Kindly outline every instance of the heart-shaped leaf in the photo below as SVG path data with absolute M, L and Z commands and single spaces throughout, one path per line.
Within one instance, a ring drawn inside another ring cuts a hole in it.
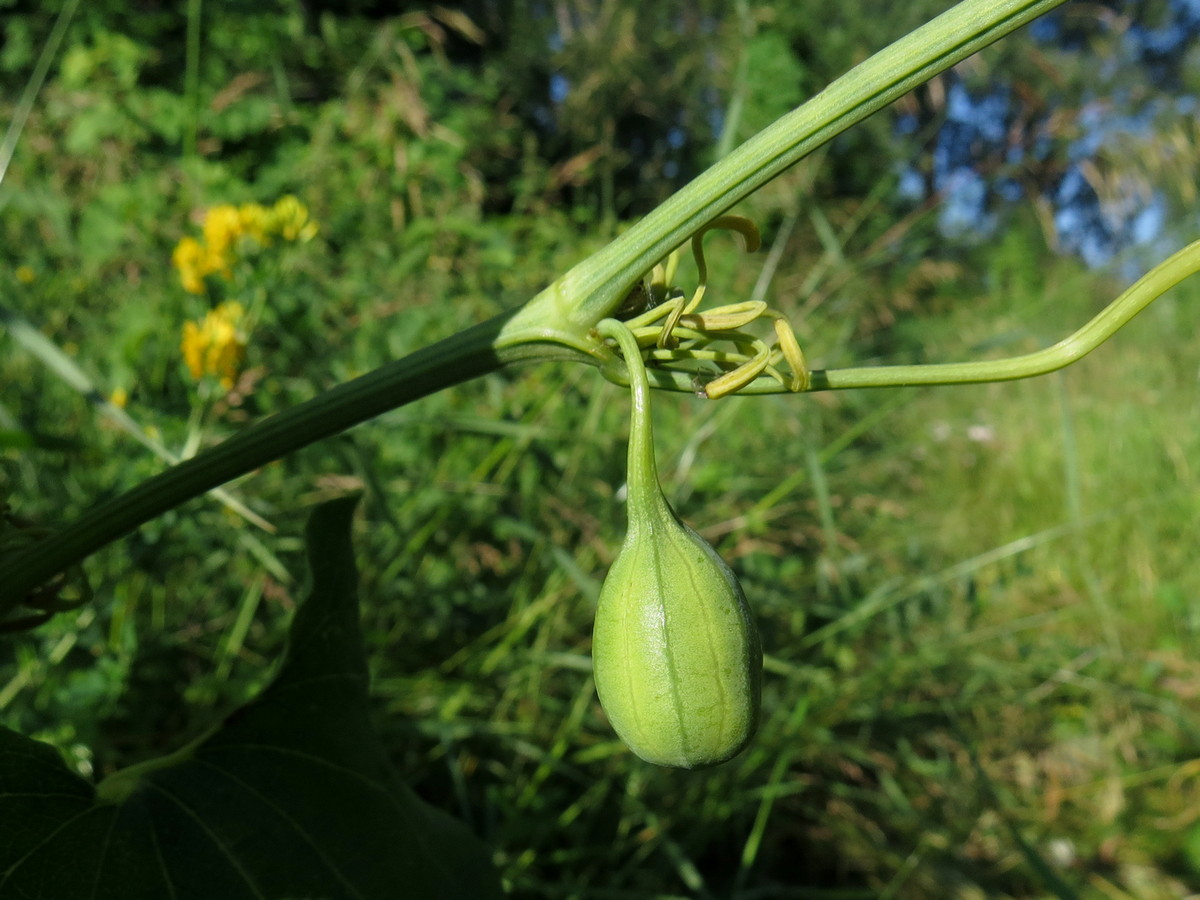
M 211 733 L 168 757 L 129 768 L 96 785 L 69 771 L 53 748 L 0 728 L 0 899 L 97 900 L 395 900 L 399 898 L 492 898 L 502 894 L 487 851 L 462 824 L 419 800 L 400 778 L 370 726 L 367 694 L 368 678 L 357 613 L 357 577 L 350 538 L 353 498 L 328 503 L 314 511 L 306 533 L 313 586 L 290 628 L 288 654 L 275 680 L 257 699 L 232 714 Z

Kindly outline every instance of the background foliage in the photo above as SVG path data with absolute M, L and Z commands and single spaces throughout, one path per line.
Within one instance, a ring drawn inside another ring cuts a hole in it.
M 264 468 L 231 489 L 274 527 L 270 535 L 210 499 L 189 503 L 89 562 L 96 603 L 0 645 L 0 715 L 4 724 L 56 745 L 79 774 L 96 777 L 183 745 L 267 683 L 298 597 L 304 510 L 351 489 L 367 495 L 357 533 L 376 728 L 421 797 L 461 818 L 492 846 L 507 887 L 519 897 L 1183 897 L 1200 879 L 1199 577 L 1193 564 L 1200 444 L 1195 285 L 1183 285 L 1094 355 L 1060 376 L 1009 385 L 715 401 L 665 395 L 656 405 L 662 479 L 673 504 L 734 565 L 759 616 L 767 657 L 762 735 L 738 760 L 701 775 L 645 767 L 615 741 L 594 698 L 588 659 L 592 602 L 623 532 L 624 396 L 590 371 L 543 367 L 506 373 L 438 395 Z M 107 417 L 99 398 L 119 399 L 139 426 L 179 453 L 525 299 L 715 157 L 947 3 L 917 2 L 881 18 L 876 4 L 616 2 L 480 3 L 394 15 L 390 4 L 236 3 L 204 6 L 195 81 L 187 79 L 188 3 L 82 3 L 0 188 L 0 292 L 9 311 L 32 322 L 91 377 L 99 395 L 85 397 L 9 338 L 0 353 L 0 492 L 21 516 L 51 524 L 141 480 L 162 465 Z M 765 297 L 789 313 L 814 365 L 935 360 L 1032 349 L 1057 339 L 1115 296 L 1122 278 L 1052 252 L 1069 244 L 1053 198 L 1069 172 L 1101 62 L 1125 97 L 1148 97 L 1156 81 L 1122 56 L 1121 36 L 1161 22 L 1179 3 L 1065 6 L 1055 42 L 1024 34 L 976 58 L 802 164 L 742 206 L 763 225 L 768 252 L 751 259 L 712 247 L 710 294 Z M 954 83 L 985 84 L 998 72 L 1010 80 L 1033 155 L 976 153 L 975 170 L 1028 186 L 1017 202 L 988 201 L 997 225 L 947 238 L 939 212 L 938 156 Z M 170 266 L 171 250 L 215 204 L 270 203 L 290 192 L 308 207 L 320 234 L 189 295 Z M 1194 168 L 1184 119 L 1164 114 L 1092 162 L 1094 198 L 1135 175 L 1164 197 L 1186 237 Z M 181 327 L 228 298 L 264 304 L 233 391 L 204 396 L 180 357 Z M 0 67 L 7 120 L 59 11 L 54 4 L 5 2 Z M 928 190 L 916 198 L 897 189 L 906 166 L 920 173 Z M 1172 165 L 1146 166 L 1150 147 Z

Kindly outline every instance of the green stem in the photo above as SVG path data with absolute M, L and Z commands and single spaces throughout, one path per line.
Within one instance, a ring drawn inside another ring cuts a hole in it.
M 995 360 L 927 365 L 909 365 L 837 369 L 812 373 L 812 390 L 925 385 L 961 384 L 1015 380 L 1050 373 L 1079 360 L 1108 339 L 1157 298 L 1186 278 L 1200 271 L 1200 240 L 1184 248 L 1150 271 L 1077 331 L 1048 348 L 1018 356 Z
M 1058 5 L 1066 0 L 966 0 L 855 67 L 800 107 L 786 115 L 726 156 L 601 250 L 574 267 L 513 318 L 514 329 L 553 322 L 565 343 L 579 347 L 580 336 L 614 313 L 635 281 L 698 230 L 818 147 L 932 77 Z
M 96 785 L 95 796 L 98 803 L 118 804 L 124 802 L 141 784 L 145 777 L 155 772 L 169 769 L 183 764 L 191 760 L 199 747 L 213 736 L 215 728 L 189 742 L 184 746 L 166 755 L 145 760 L 117 771 L 105 777 Z
M 650 392 L 646 371 L 636 339 L 626 325 L 614 319 L 604 319 L 596 327 L 600 335 L 613 338 L 617 343 L 625 360 L 631 389 L 631 419 L 628 452 L 627 475 L 628 494 L 627 503 L 631 528 L 642 522 L 648 512 L 655 522 L 670 514 L 658 480 L 654 450 Z
M 1063 368 L 1077 361 L 1106 341 L 1157 298 L 1185 279 L 1200 272 L 1200 241 L 1196 241 L 1169 257 L 1132 285 L 1085 325 L 1053 346 L 1023 355 L 992 360 L 953 363 L 860 367 L 811 371 L 808 391 L 837 390 L 860 388 L 945 385 L 1008 381 L 1043 375 Z M 696 392 L 694 373 L 655 367 L 648 374 L 654 388 L 687 392 Z M 761 377 L 737 392 L 742 395 L 784 393 L 788 390 L 772 378 Z M 609 363 L 601 367 L 606 377 L 619 383 L 625 381 Z
M 88 377 L 79 365 L 32 324 L 0 304 L 0 324 L 18 344 L 92 404 L 104 417 L 165 462 L 172 465 L 179 462 L 179 458 L 160 442 L 149 436 L 144 428 L 123 409 L 113 404 Z M 276 528 L 223 489 L 217 488 L 211 491 L 212 496 L 236 513 L 266 531 L 273 533 Z M 198 418 L 202 411 L 202 405 L 196 404 L 188 424 L 189 441 L 198 427 Z M 194 451 L 185 451 L 182 456 L 192 456 Z
M 569 358 L 561 349 L 534 344 L 498 351 L 493 348 L 494 340 L 511 314 L 504 314 L 339 386 L 251 426 L 226 441 L 147 480 L 118 497 L 98 505 L 58 533 L 14 555 L 0 559 L 0 619 L 13 610 L 30 591 L 83 558 L 182 503 L 284 455 L 419 398 L 517 362 Z

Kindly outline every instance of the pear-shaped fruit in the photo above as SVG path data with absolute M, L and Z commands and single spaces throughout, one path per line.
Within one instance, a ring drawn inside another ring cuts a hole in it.
M 634 339 L 622 324 L 606 319 L 600 331 L 618 339 L 627 362 L 634 399 L 629 454 L 628 500 L 629 528 L 625 542 L 604 583 L 599 600 L 593 636 L 594 675 L 599 699 L 619 737 L 641 758 L 660 765 L 693 768 L 725 762 L 743 749 L 754 733 L 760 702 L 762 655 L 756 626 L 737 578 L 707 542 L 677 518 L 660 490 L 654 462 L 646 377 Z

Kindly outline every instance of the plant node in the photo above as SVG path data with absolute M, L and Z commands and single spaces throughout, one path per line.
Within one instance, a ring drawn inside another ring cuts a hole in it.
M 754 252 L 760 245 L 760 232 L 750 219 L 729 215 L 716 218 L 694 234 L 689 242 L 698 272 L 698 285 L 690 297 L 674 283 L 681 247 L 653 268 L 630 292 L 617 315 L 634 334 L 646 365 L 652 369 L 680 371 L 693 375 L 698 395 L 712 399 L 735 393 L 763 375 L 775 380 L 785 390 L 796 392 L 809 389 L 810 373 L 792 327 L 784 315 L 761 301 L 746 301 L 699 310 L 707 288 L 708 272 L 703 250 L 703 238 L 709 230 L 720 229 L 735 231 L 743 237 L 746 252 Z M 776 340 L 772 345 L 743 329 L 760 319 L 772 319 Z M 608 380 L 625 383 L 614 362 L 601 368 Z

